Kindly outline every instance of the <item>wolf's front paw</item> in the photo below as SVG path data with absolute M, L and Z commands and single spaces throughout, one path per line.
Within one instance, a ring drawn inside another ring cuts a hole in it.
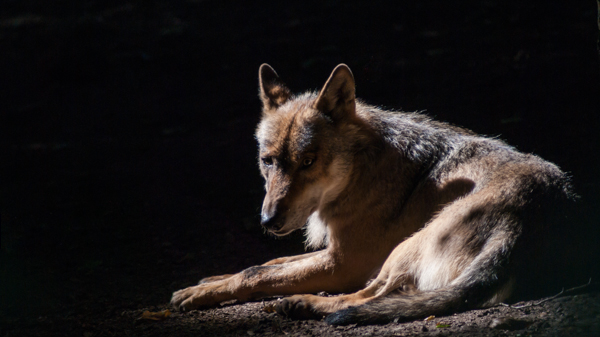
M 175 309 L 183 311 L 191 310 L 196 309 L 203 306 L 207 306 L 214 305 L 208 295 L 207 297 L 206 286 L 201 285 L 190 287 L 174 292 L 170 303 Z
M 297 295 L 291 297 L 285 298 L 279 302 L 277 304 L 275 307 L 276 311 L 281 315 L 287 316 L 291 318 L 298 319 L 319 319 L 323 317 L 323 315 L 316 311 L 313 307 L 308 299 L 310 295 Z

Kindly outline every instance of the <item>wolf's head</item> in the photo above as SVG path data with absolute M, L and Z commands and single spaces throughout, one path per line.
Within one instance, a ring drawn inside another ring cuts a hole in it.
M 353 150 L 355 146 L 352 135 L 358 134 L 359 124 L 356 115 L 355 88 L 353 76 L 349 68 L 343 64 L 336 67 L 320 92 L 293 96 L 270 65 L 263 64 L 259 71 L 260 97 L 263 103 L 262 119 L 255 134 L 259 144 L 259 163 L 261 172 L 266 182 L 266 194 L 261 211 L 261 224 L 271 232 L 278 236 L 285 235 L 303 226 L 311 214 L 321 210 L 336 200 L 347 185 L 352 167 Z

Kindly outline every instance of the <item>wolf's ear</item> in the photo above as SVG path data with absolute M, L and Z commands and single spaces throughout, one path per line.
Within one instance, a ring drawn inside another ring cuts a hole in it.
M 278 75 L 272 67 L 265 63 L 259 67 L 259 77 L 260 97 L 263 103 L 263 106 L 265 110 L 275 109 L 286 102 L 290 96 L 291 92 L 280 80 Z
M 331 117 L 336 120 L 355 114 L 355 84 L 353 75 L 348 66 L 344 64 L 339 64 L 333 71 L 320 93 L 314 104 L 314 108 Z

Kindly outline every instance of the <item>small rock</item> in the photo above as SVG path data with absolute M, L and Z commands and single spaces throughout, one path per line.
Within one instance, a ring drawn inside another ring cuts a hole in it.
M 503 318 L 496 318 L 492 320 L 489 327 L 495 329 L 508 330 L 512 331 L 517 330 L 521 330 L 526 328 L 533 323 L 527 320 L 516 319 L 511 317 L 507 317 Z

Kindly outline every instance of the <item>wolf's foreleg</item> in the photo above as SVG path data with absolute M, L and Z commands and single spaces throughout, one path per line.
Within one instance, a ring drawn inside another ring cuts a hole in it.
M 312 252 L 293 256 L 282 257 L 271 260 L 261 265 L 263 266 L 267 266 L 286 263 L 290 262 L 297 261 L 312 257 L 316 255 L 321 253 L 321 251 L 314 251 L 316 252 Z
M 232 300 L 246 301 L 268 296 L 304 293 L 315 293 L 321 291 L 325 291 L 334 293 L 355 290 L 364 284 L 364 273 L 359 268 L 338 262 L 328 250 L 313 253 L 309 253 L 306 258 L 288 260 L 278 264 L 257 266 L 251 267 L 241 272 L 224 279 L 185 288 L 174 293 L 171 302 L 174 307 L 184 310 L 213 306 L 225 301 Z
M 283 257 L 277 258 L 269 261 L 261 265 L 264 266 L 274 265 L 281 264 L 296 261 L 308 258 L 313 256 L 320 252 L 317 251 L 293 256 Z M 202 278 L 198 284 L 209 283 L 226 279 L 231 277 L 236 274 L 225 274 L 223 275 L 219 275 Z

